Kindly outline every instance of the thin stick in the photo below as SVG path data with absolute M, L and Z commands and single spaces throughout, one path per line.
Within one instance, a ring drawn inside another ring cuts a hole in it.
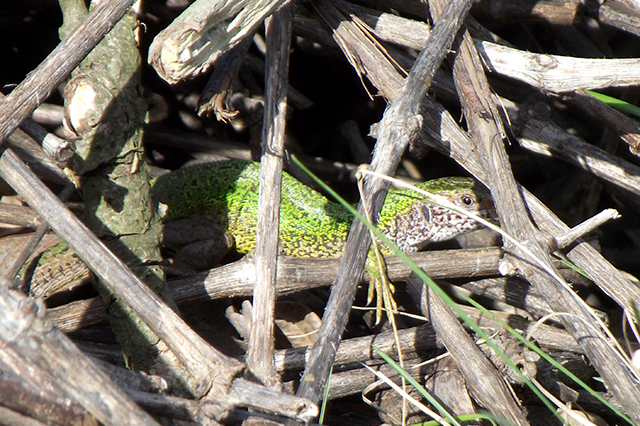
M 249 369 L 266 386 L 275 386 L 278 382 L 273 355 L 274 345 L 274 318 L 276 287 L 276 272 L 281 191 L 286 103 L 287 79 L 289 64 L 289 51 L 293 14 L 291 6 L 285 6 L 273 15 L 266 24 L 268 46 L 266 61 L 266 78 L 265 109 L 263 133 L 263 151 L 261 167 L 255 256 L 257 280 L 254 287 L 253 315 L 247 362 Z
M 453 0 L 436 25 L 426 47 L 421 52 L 396 100 L 387 110 L 381 124 L 379 138 L 375 148 L 372 169 L 384 174 L 393 174 L 406 147 L 416 137 L 420 126 L 419 109 L 437 69 L 448 51 L 454 36 L 471 4 L 469 0 Z M 337 279 L 330 296 L 322 323 L 311 351 L 311 355 L 297 394 L 308 398 L 313 401 L 319 400 L 334 359 L 342 331 L 346 323 L 371 240 L 366 227 L 360 221 L 355 221 L 348 236 L 344 254 L 341 260 Z M 387 184 L 376 180 L 368 180 L 365 185 L 366 191 L 365 197 L 371 200 L 372 214 L 375 218 L 380 210 L 386 194 Z M 359 205 L 359 211 L 363 213 L 363 207 Z

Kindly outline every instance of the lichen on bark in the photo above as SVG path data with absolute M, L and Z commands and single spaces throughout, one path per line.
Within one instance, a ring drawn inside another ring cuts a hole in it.
M 143 157 L 142 136 L 146 106 L 141 96 L 140 73 L 141 61 L 134 35 L 138 24 L 133 12 L 129 11 L 74 71 L 65 89 L 65 120 L 68 127 L 78 135 L 77 148 L 69 168 L 85 201 L 85 222 L 121 260 L 157 294 L 175 310 L 175 305 L 170 296 L 159 264 L 161 257 L 158 244 L 161 237 L 161 225 L 152 205 L 147 167 Z M 98 282 L 96 286 L 109 313 L 111 323 L 128 362 L 133 369 L 148 371 L 158 368 L 167 369 L 166 348 L 143 322 L 105 286 Z M 65 20 L 60 30 L 61 39 L 88 13 L 83 1 L 59 0 Z

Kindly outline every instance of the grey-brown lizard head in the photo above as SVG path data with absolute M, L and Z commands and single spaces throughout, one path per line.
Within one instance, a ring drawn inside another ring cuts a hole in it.
M 385 213 L 383 208 L 380 222 L 384 232 L 403 252 L 415 252 L 430 243 L 449 240 L 463 233 L 479 229 L 482 225 L 473 219 L 447 208 L 439 206 L 427 201 L 414 191 L 399 190 L 389 194 L 385 205 L 390 201 L 396 204 L 396 213 L 394 217 L 385 221 Z M 430 193 L 442 196 L 457 207 L 479 216 L 491 222 L 497 223 L 496 211 L 489 192 L 476 181 L 468 178 L 455 177 L 431 180 L 417 185 L 417 187 Z M 404 207 L 397 206 L 404 203 Z

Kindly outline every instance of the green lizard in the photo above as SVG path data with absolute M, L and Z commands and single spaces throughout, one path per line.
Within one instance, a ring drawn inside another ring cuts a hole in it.
M 166 244 L 180 248 L 176 260 L 194 269 L 204 270 L 214 266 L 233 245 L 239 253 L 247 253 L 255 247 L 255 236 L 259 174 L 259 163 L 232 160 L 188 167 L 162 176 L 155 181 L 152 191 L 155 198 L 167 207 L 164 218 Z M 341 255 L 353 217 L 340 205 L 329 201 L 325 197 L 285 173 L 283 173 L 280 233 L 282 254 L 290 256 L 335 258 Z M 378 221 L 380 229 L 405 252 L 414 252 L 431 242 L 443 241 L 477 228 L 475 222 L 449 210 L 427 203 L 416 193 L 407 189 L 396 190 L 390 189 Z M 48 250 L 38 263 L 30 285 L 33 295 L 48 295 L 71 281 L 69 274 L 84 276 L 89 272 L 65 243 Z M 434 194 L 443 195 L 456 205 L 490 219 L 495 219 L 495 211 L 488 192 L 470 178 L 441 178 L 418 184 L 418 187 Z M 367 272 L 373 281 L 385 281 L 378 270 L 372 250 L 367 263 Z M 385 254 L 390 252 L 381 247 Z
M 213 263 L 219 260 L 229 246 L 234 246 L 238 253 L 247 253 L 255 248 L 259 176 L 259 163 L 236 160 L 190 166 L 159 177 L 154 184 L 152 194 L 161 205 L 165 205 L 165 227 L 182 218 L 198 216 L 219 241 L 222 232 L 227 236 L 220 253 L 210 257 L 201 255 L 199 248 L 183 257 Z M 286 256 L 303 257 L 336 258 L 342 254 L 353 216 L 339 204 L 330 201 L 316 191 L 306 186 L 288 174 L 283 172 L 280 220 L 280 237 L 281 253 Z M 390 189 L 378 219 L 378 228 L 404 252 L 415 252 L 429 243 L 449 240 L 462 233 L 478 229 L 478 223 L 451 210 L 428 203 L 415 192 L 408 189 Z M 471 178 L 449 177 L 429 181 L 415 185 L 420 189 L 445 197 L 457 206 L 490 219 L 495 219 L 495 211 L 489 193 Z M 369 260 L 367 269 L 371 277 L 376 276 L 375 261 Z M 198 235 L 204 235 L 204 231 L 194 231 Z

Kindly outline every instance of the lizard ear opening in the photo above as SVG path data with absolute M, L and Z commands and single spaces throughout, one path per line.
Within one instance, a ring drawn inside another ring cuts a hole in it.
M 431 223 L 432 215 L 432 213 L 429 204 L 425 203 L 420 203 L 419 213 L 420 213 L 423 219 L 424 223 Z

